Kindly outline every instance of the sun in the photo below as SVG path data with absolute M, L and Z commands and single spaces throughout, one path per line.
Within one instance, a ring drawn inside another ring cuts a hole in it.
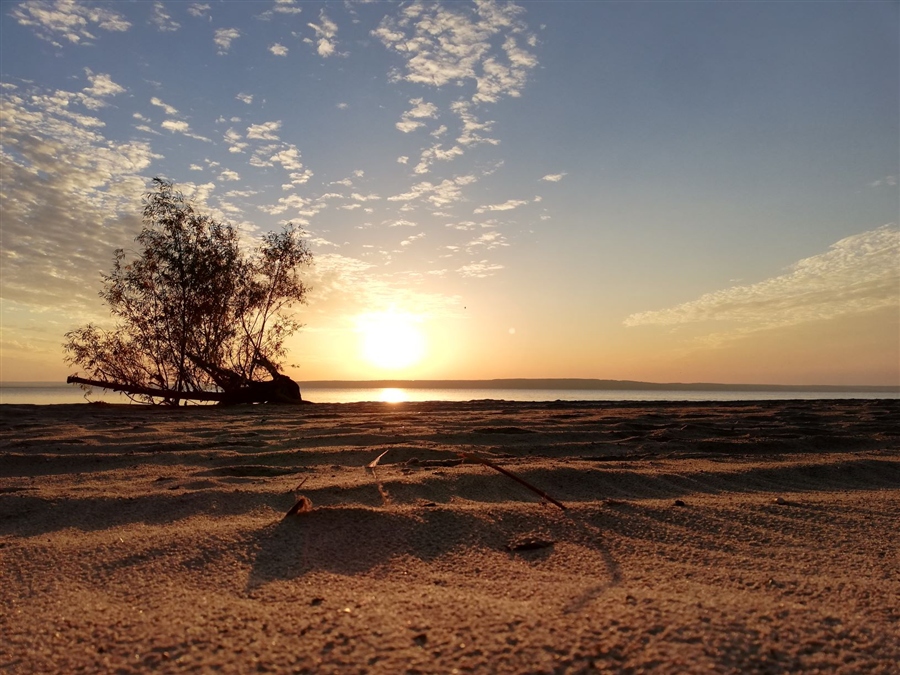
M 357 322 L 362 342 L 362 354 L 367 361 L 376 367 L 387 370 L 398 370 L 412 366 L 421 361 L 425 354 L 425 339 L 417 324 L 420 320 L 412 315 L 391 310 L 386 312 L 365 314 L 358 317 Z

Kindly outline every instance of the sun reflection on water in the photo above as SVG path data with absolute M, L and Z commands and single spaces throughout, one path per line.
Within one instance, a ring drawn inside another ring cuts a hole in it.
M 378 401 L 392 403 L 404 402 L 408 401 L 406 393 L 403 389 L 395 388 L 386 388 L 381 391 Z

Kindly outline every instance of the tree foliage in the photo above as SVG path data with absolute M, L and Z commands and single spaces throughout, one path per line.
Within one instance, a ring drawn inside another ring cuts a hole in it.
M 284 341 L 301 327 L 289 312 L 292 305 L 304 302 L 308 290 L 299 273 L 313 259 L 299 228 L 289 225 L 279 232 L 266 234 L 254 250 L 243 249 L 236 229 L 198 212 L 169 181 L 155 178 L 152 191 L 144 197 L 143 229 L 136 239 L 138 251 L 129 255 L 123 248 L 115 251 L 112 273 L 103 276 L 101 296 L 116 321 L 114 329 L 106 330 L 91 323 L 66 334 L 65 347 L 68 363 L 85 369 L 94 379 L 179 392 L 201 392 L 226 386 L 229 378 L 251 383 L 271 372 L 270 366 L 278 367 L 285 354 Z M 139 395 L 133 398 L 151 401 L 151 396 Z

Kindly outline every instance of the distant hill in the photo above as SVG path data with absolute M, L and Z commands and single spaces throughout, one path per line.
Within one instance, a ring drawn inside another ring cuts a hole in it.
M 833 385 L 791 385 L 696 383 L 658 383 L 635 381 L 574 378 L 511 378 L 507 379 L 473 380 L 362 380 L 354 381 L 334 380 L 300 381 L 301 387 L 318 388 L 394 388 L 417 389 L 510 389 L 581 390 L 666 391 L 704 391 L 791 392 L 847 392 L 900 393 L 900 386 L 861 385 L 857 386 Z

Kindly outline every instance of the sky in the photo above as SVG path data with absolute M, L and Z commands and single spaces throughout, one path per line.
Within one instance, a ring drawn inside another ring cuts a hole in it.
M 304 227 L 315 262 L 303 275 L 312 289 L 296 315 L 305 327 L 290 339 L 285 371 L 296 379 L 465 379 L 565 377 L 681 382 L 879 385 L 900 384 L 900 5 L 895 2 L 440 2 L 154 1 L 3 0 L 0 10 L 0 74 L 2 166 L 0 227 L 0 381 L 62 380 L 77 369 L 64 362 L 63 335 L 88 322 L 110 325 L 98 292 L 118 246 L 133 250 L 143 197 L 155 175 L 172 180 L 202 210 L 238 228 L 246 242 L 290 222 Z

